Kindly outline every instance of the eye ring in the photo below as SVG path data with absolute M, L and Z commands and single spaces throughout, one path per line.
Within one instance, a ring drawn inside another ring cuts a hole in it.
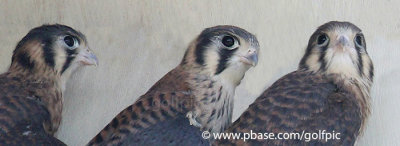
M 327 45 L 329 41 L 329 37 L 325 34 L 324 33 L 320 35 L 319 35 L 317 39 L 317 44 L 320 45 Z
M 354 41 L 355 39 L 355 44 L 359 46 L 363 46 L 363 37 L 359 34 L 356 35 Z
M 79 45 L 79 43 L 76 37 L 69 35 L 65 36 L 64 36 L 63 40 L 67 48 L 73 50 L 71 49 L 76 49 Z
M 227 35 L 225 37 L 224 35 L 222 39 L 221 40 L 221 41 L 224 47 L 228 48 L 229 49 L 233 49 L 237 47 L 238 46 L 238 42 L 233 36 Z

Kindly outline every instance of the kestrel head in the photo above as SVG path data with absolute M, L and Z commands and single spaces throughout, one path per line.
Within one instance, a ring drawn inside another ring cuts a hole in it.
M 314 32 L 310 38 L 306 52 L 300 63 L 299 68 L 315 72 L 319 72 L 327 74 L 338 74 L 345 77 L 350 78 L 372 81 L 373 77 L 373 64 L 367 52 L 365 38 L 360 28 L 349 22 L 345 22 L 331 21 L 321 26 Z
M 194 40 L 187 51 L 183 61 L 182 62 L 183 64 L 188 63 L 195 64 L 195 66 L 202 68 L 204 71 L 212 76 L 218 76 L 230 81 L 235 84 L 239 84 L 245 73 L 249 68 L 256 65 L 258 61 L 259 45 L 257 38 L 252 34 L 241 28 L 233 26 L 214 26 L 216 27 L 207 28 L 201 32 L 197 39 Z
M 25 72 L 29 74 L 53 74 L 57 76 L 63 76 L 72 72 L 78 67 L 84 65 L 97 65 L 98 61 L 96 57 L 92 52 L 88 46 L 85 36 L 81 33 L 65 25 L 56 24 L 54 25 L 43 25 L 30 30 L 28 34 L 22 38 L 22 39 L 17 45 L 13 53 L 12 62 L 9 70 L 14 71 Z

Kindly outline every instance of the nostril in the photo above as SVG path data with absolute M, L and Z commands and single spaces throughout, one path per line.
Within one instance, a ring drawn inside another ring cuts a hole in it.
M 256 50 L 249 49 L 248 52 L 249 54 L 254 53 L 256 53 Z

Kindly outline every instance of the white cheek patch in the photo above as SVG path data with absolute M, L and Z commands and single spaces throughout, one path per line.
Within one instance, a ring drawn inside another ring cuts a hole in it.
M 229 60 L 229 66 L 218 76 L 220 76 L 225 80 L 228 82 L 229 82 L 235 86 L 237 86 L 243 78 L 245 74 L 246 71 L 251 67 L 250 65 L 246 65 L 241 62 L 239 57 L 233 55 L 231 58 L 230 62 Z
M 230 86 L 234 87 L 238 85 L 243 78 L 245 74 L 245 73 L 251 66 L 243 64 L 238 56 L 234 55 L 238 52 L 234 52 L 228 59 L 226 63 L 226 68 L 220 73 L 216 76 L 215 77 L 219 79 L 224 84 L 226 84 L 226 86 Z M 207 47 L 205 51 L 203 52 L 204 56 L 204 61 L 206 68 L 205 72 L 207 72 L 213 75 L 215 74 L 221 61 L 220 50 L 217 50 L 217 48 L 222 48 L 221 43 L 219 43 L 219 41 L 212 40 L 214 43 Z
M 233 67 L 237 67 L 241 65 L 242 64 L 240 58 L 236 56 L 233 54 L 228 62 L 228 64 L 232 66 Z
M 67 53 L 64 50 L 60 48 L 56 48 L 54 54 L 55 54 L 54 58 L 55 64 L 55 68 L 60 71 L 61 71 L 66 61 L 68 56 L 67 57 Z
M 309 70 L 316 71 L 318 71 L 320 69 L 321 65 L 320 61 L 319 63 L 319 59 L 320 55 L 319 57 L 320 52 L 316 51 L 314 53 L 313 51 L 306 61 L 306 63 L 309 68 Z
M 220 57 L 217 51 L 211 50 L 215 48 L 207 48 L 205 52 L 204 53 L 205 65 L 209 73 L 210 72 L 214 74 L 217 69 L 219 62 Z
M 62 91 L 65 91 L 66 83 L 68 79 L 69 79 L 73 72 L 74 73 L 80 66 L 80 64 L 76 63 L 71 63 L 71 65 L 66 69 L 68 70 L 65 70 L 61 76 L 61 83 L 60 81 L 61 85 Z

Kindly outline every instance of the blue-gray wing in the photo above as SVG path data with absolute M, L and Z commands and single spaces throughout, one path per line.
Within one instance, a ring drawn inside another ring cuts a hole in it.
M 182 114 L 180 114 L 174 118 L 168 119 L 164 121 L 159 122 L 153 125 L 134 134 L 129 135 L 123 140 L 121 144 L 125 146 L 131 146 L 135 145 L 142 146 L 163 146 L 168 145 L 173 146 L 180 145 L 203 146 L 209 146 L 210 144 L 208 140 L 202 138 L 202 132 L 196 127 L 190 125 L 189 120 Z

